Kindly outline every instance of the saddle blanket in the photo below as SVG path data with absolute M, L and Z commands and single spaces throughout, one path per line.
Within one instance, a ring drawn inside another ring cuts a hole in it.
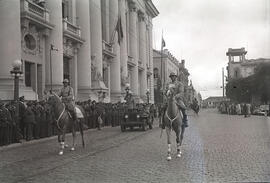
M 75 109 L 77 117 L 78 118 L 83 118 L 84 117 L 82 112 L 76 105 Z

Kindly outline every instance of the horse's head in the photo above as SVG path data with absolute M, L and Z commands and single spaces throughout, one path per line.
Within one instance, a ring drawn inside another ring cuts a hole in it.
M 168 98 L 172 98 L 174 96 L 175 92 L 175 88 L 176 88 L 175 84 L 169 84 L 169 87 L 166 93 L 166 95 Z
M 57 94 L 56 94 L 52 92 L 49 96 L 47 102 L 49 104 L 53 106 L 54 106 L 58 103 L 61 102 L 61 101 Z

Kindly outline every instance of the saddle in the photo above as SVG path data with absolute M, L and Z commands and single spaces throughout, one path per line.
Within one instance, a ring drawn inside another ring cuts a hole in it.
M 77 118 L 84 118 L 82 111 L 76 106 L 75 107 L 75 114 Z M 68 114 L 71 119 L 72 117 L 72 115 L 69 110 L 66 109 Z

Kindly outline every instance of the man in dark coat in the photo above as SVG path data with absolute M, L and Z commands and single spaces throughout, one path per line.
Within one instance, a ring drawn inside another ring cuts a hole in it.
M 19 105 L 18 103 L 19 109 L 19 114 L 18 118 L 20 130 L 22 135 L 25 140 L 26 136 L 26 130 L 24 120 L 25 111 L 26 109 L 26 105 L 24 100 L 24 96 L 23 96 L 19 98 Z
M 32 103 L 28 101 L 27 106 L 25 113 L 24 121 L 26 128 L 26 140 L 28 141 L 33 139 L 33 129 L 35 122 L 35 115 L 33 109 Z

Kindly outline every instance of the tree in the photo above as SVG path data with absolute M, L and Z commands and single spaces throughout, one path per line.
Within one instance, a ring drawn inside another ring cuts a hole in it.
M 251 102 L 251 100 L 252 96 L 257 95 L 255 96 L 260 96 L 261 100 L 260 102 L 263 103 L 267 103 L 270 99 L 270 63 L 265 63 L 258 65 L 255 69 L 255 73 L 249 77 L 237 79 L 233 79 L 228 82 L 226 86 L 226 96 L 232 100 L 236 102 Z

